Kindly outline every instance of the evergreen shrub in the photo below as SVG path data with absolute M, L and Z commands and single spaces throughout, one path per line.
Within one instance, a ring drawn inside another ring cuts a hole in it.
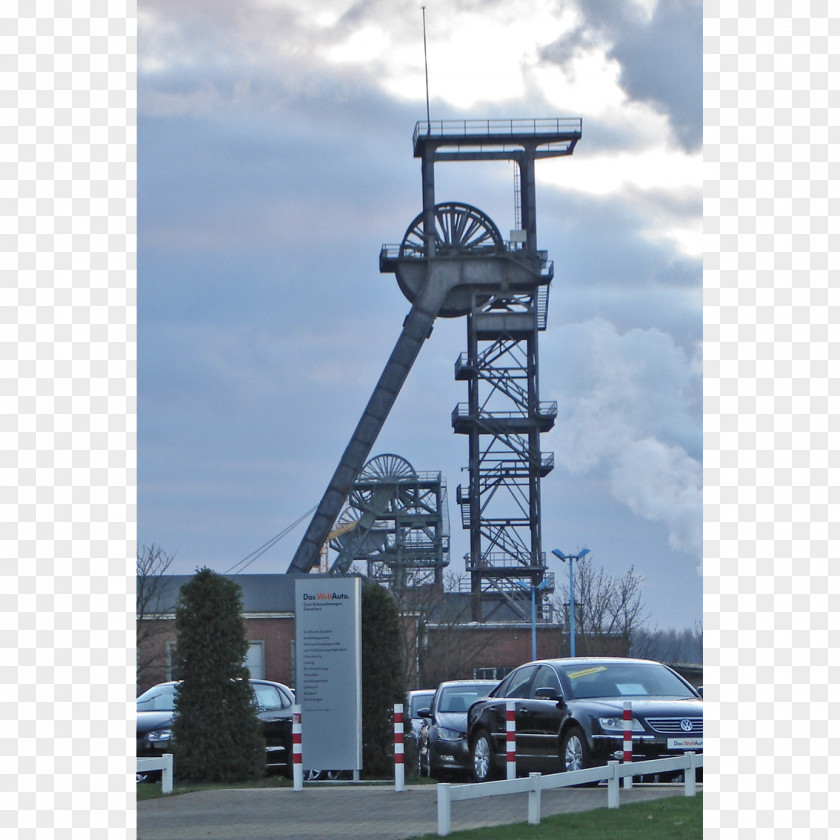
M 262 774 L 265 767 L 265 747 L 252 699 L 248 668 L 244 665 L 248 644 L 242 612 L 242 596 L 239 584 L 203 567 L 181 588 L 176 606 L 177 666 L 182 681 L 176 696 L 173 729 L 174 770 L 177 777 L 194 781 L 225 782 L 253 779 Z
M 363 722 L 363 775 L 367 778 L 392 778 L 394 770 L 393 725 L 393 706 L 398 703 L 405 704 L 405 692 L 403 628 L 396 600 L 389 590 L 377 584 L 366 582 L 362 589 L 362 700 Z

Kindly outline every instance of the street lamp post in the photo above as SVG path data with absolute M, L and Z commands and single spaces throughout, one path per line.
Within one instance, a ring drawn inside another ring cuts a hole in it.
M 532 580 L 530 584 L 531 610 L 531 621 L 532 661 L 536 659 L 536 602 L 535 595 L 536 591 L 540 591 L 548 585 L 549 581 L 544 578 L 540 583 L 535 585 Z M 524 584 L 514 581 L 515 585 L 524 590 Z
M 574 608 L 574 592 L 573 569 L 573 561 L 581 559 L 591 551 L 587 548 L 584 548 L 575 555 L 567 555 L 557 549 L 552 550 L 552 553 L 564 562 L 568 560 L 569 566 L 569 571 L 570 615 L 569 619 L 570 631 L 570 656 L 575 657 L 575 631 Z

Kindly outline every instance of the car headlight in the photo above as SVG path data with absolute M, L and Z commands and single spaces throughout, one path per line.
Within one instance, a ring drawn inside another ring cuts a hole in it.
M 604 733 L 620 735 L 625 730 L 625 721 L 620 717 L 601 717 L 596 720 Z M 644 728 L 638 719 L 632 717 L 630 729 L 634 732 L 645 732 Z
M 447 728 L 439 727 L 437 731 L 438 737 L 439 739 L 447 741 L 455 741 L 463 739 L 465 734 L 461 732 Z
M 147 741 L 151 744 L 167 744 L 171 738 L 171 730 L 166 729 L 164 730 L 156 730 L 150 731 L 147 735 Z

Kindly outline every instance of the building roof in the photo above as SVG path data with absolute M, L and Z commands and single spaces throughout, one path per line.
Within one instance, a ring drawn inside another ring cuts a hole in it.
M 294 614 L 294 576 L 283 574 L 248 574 L 244 575 L 223 575 L 229 579 L 234 581 L 242 588 L 243 614 L 278 613 Z M 150 605 L 149 611 L 158 614 L 174 614 L 177 599 L 181 586 L 191 580 L 194 575 L 161 575 L 159 585 L 159 598 L 156 605 Z
M 267 574 L 251 574 L 223 575 L 239 584 L 242 590 L 243 610 L 245 614 L 294 613 L 294 582 L 297 576 L 281 573 Z M 447 624 L 471 623 L 470 593 L 444 592 L 441 587 L 436 597 L 422 599 L 418 605 L 422 611 L 427 612 L 431 623 Z M 152 605 L 147 612 L 166 615 L 174 613 L 180 587 L 191 579 L 193 575 L 173 575 L 167 574 L 160 577 L 159 589 L 160 595 L 156 606 Z M 486 594 L 482 600 L 482 620 L 503 623 L 526 621 L 500 597 Z M 530 615 L 530 602 L 526 610 Z

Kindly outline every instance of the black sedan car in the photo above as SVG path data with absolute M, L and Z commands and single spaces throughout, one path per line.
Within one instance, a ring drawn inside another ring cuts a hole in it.
M 435 692 L 429 708 L 420 710 L 419 715 L 425 720 L 419 736 L 420 774 L 440 779 L 449 774 L 469 772 L 471 768 L 470 755 L 466 736 L 467 730 L 467 713 L 470 706 L 478 700 L 487 696 L 499 682 L 490 680 L 450 681 L 441 683 Z
M 262 733 L 266 743 L 266 768 L 281 768 L 289 776 L 291 771 L 292 707 L 295 701 L 293 691 L 281 683 L 251 679 L 250 683 L 253 693 L 255 712 L 261 723 Z M 136 748 L 138 757 L 157 756 L 170 751 L 175 696 L 179 682 L 168 682 L 153 686 L 137 698 L 137 735 Z M 138 777 L 138 781 L 146 780 Z
M 468 739 L 473 777 L 480 782 L 497 776 L 505 766 L 506 704 L 509 699 L 515 701 L 517 772 L 565 772 L 599 765 L 623 756 L 623 712 L 625 700 L 632 703 L 633 759 L 637 760 L 671 756 L 689 751 L 702 752 L 703 738 L 702 697 L 688 682 L 664 664 L 646 660 L 610 658 L 576 658 L 529 662 L 512 671 L 485 700 L 471 706 L 468 718 Z

